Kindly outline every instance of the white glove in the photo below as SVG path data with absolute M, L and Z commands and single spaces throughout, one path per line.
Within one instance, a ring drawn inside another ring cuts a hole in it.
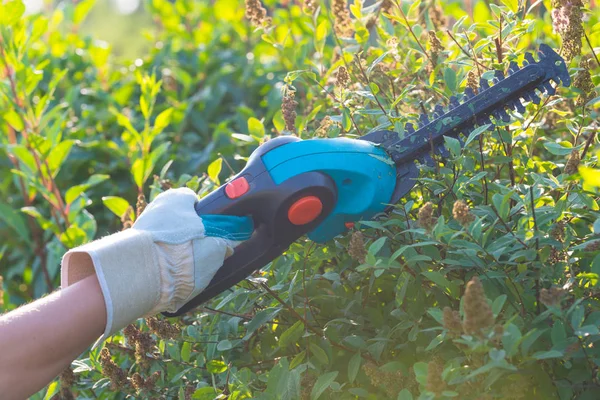
M 197 198 L 194 192 L 188 188 L 172 189 L 158 195 L 138 218 L 132 228 L 103 238 L 68 251 L 62 259 L 61 284 L 64 288 L 96 272 L 104 298 L 107 312 L 107 322 L 104 333 L 99 342 L 141 317 L 152 315 L 162 311 L 174 312 L 206 288 L 226 257 L 230 255 L 237 245 L 251 236 L 253 228 L 252 220 L 247 217 L 212 215 L 199 217 L 194 208 Z

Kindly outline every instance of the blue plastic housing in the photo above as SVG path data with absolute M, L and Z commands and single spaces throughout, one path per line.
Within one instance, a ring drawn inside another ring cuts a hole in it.
M 307 235 L 311 240 L 322 243 L 333 238 L 347 229 L 344 223 L 372 219 L 375 215 L 384 211 L 389 204 L 396 184 L 396 174 L 395 165 L 385 151 L 369 142 L 342 138 L 333 139 L 313 139 L 287 143 L 271 150 L 262 156 L 263 163 L 274 181 L 278 185 L 292 177 L 307 172 L 315 171 L 325 173 L 335 181 L 338 199 L 335 207 L 328 217 L 314 230 Z

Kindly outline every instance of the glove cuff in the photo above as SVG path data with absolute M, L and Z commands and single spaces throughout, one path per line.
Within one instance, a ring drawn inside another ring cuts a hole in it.
M 62 259 L 61 284 L 63 288 L 68 286 L 92 274 L 96 273 L 104 298 L 107 312 L 107 323 L 104 333 L 95 346 L 136 319 L 147 314 L 156 307 L 160 300 L 160 273 L 156 252 L 151 234 L 133 228 L 103 238 L 68 251 Z

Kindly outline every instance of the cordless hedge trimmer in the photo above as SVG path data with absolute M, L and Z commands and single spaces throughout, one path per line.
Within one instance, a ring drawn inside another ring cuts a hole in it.
M 468 87 L 461 99 L 451 96 L 447 112 L 440 104 L 435 107 L 432 118 L 421 114 L 418 129 L 407 123 L 404 134 L 391 131 L 376 131 L 357 139 L 340 138 L 303 140 L 292 136 L 281 136 L 268 141 L 253 152 L 245 168 L 230 181 L 199 201 L 195 207 L 199 215 L 208 214 L 249 215 L 255 222 L 255 232 L 251 238 L 237 247 L 234 254 L 228 258 L 204 291 L 171 316 L 180 315 L 236 284 L 283 253 L 294 241 L 306 234 L 314 242 L 324 242 L 345 231 L 357 221 L 371 219 L 390 208 L 413 188 L 419 175 L 419 170 L 415 162 L 431 165 L 433 153 L 447 156 L 444 137 L 453 137 L 464 143 L 464 139 L 478 127 L 488 125 L 493 130 L 492 116 L 496 121 L 511 121 L 507 110 L 526 111 L 521 100 L 539 104 L 540 100 L 536 91 L 550 95 L 556 92 L 551 82 L 570 86 L 570 79 L 564 60 L 547 45 L 540 45 L 538 62 L 527 52 L 522 69 L 512 61 L 506 78 L 502 71 L 495 71 L 491 87 L 486 79 L 481 80 L 478 94 Z

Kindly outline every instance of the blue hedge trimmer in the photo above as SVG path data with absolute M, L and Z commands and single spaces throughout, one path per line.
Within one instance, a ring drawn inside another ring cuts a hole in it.
M 210 214 L 248 215 L 254 219 L 255 231 L 251 238 L 237 247 L 234 254 L 228 258 L 205 290 L 175 313 L 166 315 L 175 316 L 186 312 L 234 285 L 281 254 L 296 240 L 306 234 L 313 241 L 324 242 L 345 231 L 357 221 L 371 219 L 390 208 L 413 188 L 419 175 L 417 163 L 433 165 L 432 154 L 447 156 L 444 137 L 452 137 L 461 141 L 478 127 L 487 125 L 493 130 L 492 116 L 496 121 L 511 121 L 507 110 L 526 111 L 521 100 L 539 104 L 540 99 L 536 91 L 550 95 L 556 92 L 551 82 L 570 86 L 570 78 L 564 60 L 547 45 L 540 45 L 538 62 L 527 52 L 522 69 L 512 61 L 506 78 L 502 71 L 495 71 L 491 87 L 486 79 L 481 79 L 479 94 L 468 87 L 461 99 L 451 96 L 447 111 L 437 104 L 431 118 L 421 114 L 417 130 L 410 124 L 406 125 L 404 135 L 391 131 L 376 131 L 357 139 L 344 138 L 303 140 L 290 136 L 282 136 L 268 141 L 253 152 L 245 168 L 230 181 L 198 202 L 195 207 L 199 215 Z

